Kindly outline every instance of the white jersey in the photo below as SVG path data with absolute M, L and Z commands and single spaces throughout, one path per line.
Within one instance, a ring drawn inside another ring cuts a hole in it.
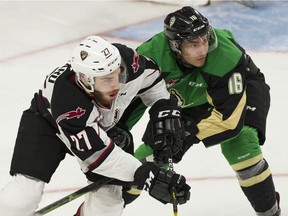
M 38 96 L 41 97 L 41 92 L 45 101 L 43 109 L 48 110 L 53 119 L 51 122 L 57 129 L 60 138 L 77 158 L 84 173 L 91 171 L 95 173 L 124 181 L 133 181 L 133 177 L 136 170 L 141 164 L 138 160 L 115 145 L 111 139 L 107 136 L 106 131 L 114 126 L 120 119 L 126 109 L 133 99 L 139 96 L 146 106 L 150 106 L 160 99 L 169 99 L 169 94 L 166 88 L 164 80 L 161 78 L 159 69 L 152 60 L 138 54 L 132 49 L 120 44 L 113 44 L 119 49 L 125 69 L 127 73 L 127 82 L 123 84 L 116 98 L 110 108 L 103 107 L 97 104 L 95 100 L 85 93 L 75 80 L 75 73 L 73 72 L 69 63 L 53 71 L 46 79 L 43 87 Z

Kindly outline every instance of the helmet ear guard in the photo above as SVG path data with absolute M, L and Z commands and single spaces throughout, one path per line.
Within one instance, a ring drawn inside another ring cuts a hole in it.
M 211 29 L 209 35 L 209 46 L 208 53 L 212 51 L 217 48 L 218 44 L 218 39 L 216 34 L 213 28 L 211 26 Z
M 121 56 L 118 49 L 113 45 L 102 38 L 98 36 L 90 36 L 85 39 L 73 50 L 71 59 L 70 63 L 73 70 L 76 74 L 77 80 L 82 87 L 89 93 L 94 92 L 94 78 L 107 75 L 111 73 L 121 66 Z M 79 78 L 84 76 L 89 86 L 87 87 Z
M 95 82 L 94 77 L 87 75 L 86 75 L 82 73 L 75 72 L 76 74 L 77 81 L 80 86 L 88 93 L 93 93 L 94 91 L 94 84 Z M 84 79 L 85 81 L 82 80 Z

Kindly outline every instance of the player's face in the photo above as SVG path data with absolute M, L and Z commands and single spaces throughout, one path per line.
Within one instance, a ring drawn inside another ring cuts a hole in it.
M 206 58 L 208 51 L 209 46 L 208 41 L 209 43 L 208 36 L 206 35 L 203 36 L 196 39 L 190 40 L 192 41 L 184 40 L 181 44 L 181 54 L 184 61 L 196 67 L 200 67 L 204 65 L 206 61 Z
M 96 77 L 95 80 L 94 87 L 95 91 L 94 94 L 99 103 L 100 103 L 103 105 L 107 105 L 112 103 L 116 98 L 120 89 L 121 85 L 120 81 L 119 83 L 119 78 L 121 71 L 120 67 L 113 72 L 107 75 L 100 77 Z

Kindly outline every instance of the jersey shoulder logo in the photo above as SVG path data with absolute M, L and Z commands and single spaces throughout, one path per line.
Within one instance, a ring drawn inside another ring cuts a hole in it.
M 86 113 L 86 110 L 79 107 L 75 110 L 73 110 L 65 113 L 59 116 L 56 120 L 57 124 L 64 119 L 80 118 L 82 116 Z

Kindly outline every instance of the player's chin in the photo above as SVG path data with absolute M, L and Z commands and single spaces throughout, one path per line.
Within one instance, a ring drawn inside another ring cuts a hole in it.
M 200 59 L 193 65 L 197 67 L 201 67 L 205 65 L 206 59 L 207 58 L 204 58 Z

